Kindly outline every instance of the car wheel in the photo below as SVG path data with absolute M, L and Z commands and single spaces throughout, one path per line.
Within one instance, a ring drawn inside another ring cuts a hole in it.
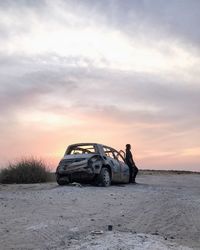
M 61 179 L 57 179 L 57 183 L 62 186 L 66 184 L 65 181 L 64 181 Z
M 57 176 L 56 180 L 58 184 L 62 186 L 68 184 L 69 184 L 69 179 L 68 178 L 58 177 Z
M 99 184 L 104 187 L 107 187 L 111 185 L 111 176 L 109 171 L 108 168 L 103 167 L 101 170 L 101 171 L 99 175 Z

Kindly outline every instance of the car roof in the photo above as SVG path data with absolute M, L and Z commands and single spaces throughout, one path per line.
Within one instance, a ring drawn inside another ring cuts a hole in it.
M 109 146 L 103 144 L 97 143 L 92 142 L 94 143 L 87 142 L 89 143 L 77 143 L 69 145 L 69 147 L 78 146 L 92 145 L 100 145 L 100 146 L 109 148 L 113 150 L 117 150 Z
M 91 145 L 101 145 L 103 144 L 95 143 L 74 143 L 76 144 L 72 144 L 68 146 L 78 146 Z

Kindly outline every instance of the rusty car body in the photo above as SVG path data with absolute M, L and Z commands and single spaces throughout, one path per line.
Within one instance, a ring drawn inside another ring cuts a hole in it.
M 67 149 L 56 170 L 56 180 L 59 185 L 63 185 L 68 184 L 72 182 L 86 182 L 95 183 L 102 186 L 108 186 L 112 183 L 129 183 L 129 167 L 126 165 L 124 157 L 121 151 L 118 151 L 108 146 L 96 143 L 79 143 L 77 144 L 69 145 Z

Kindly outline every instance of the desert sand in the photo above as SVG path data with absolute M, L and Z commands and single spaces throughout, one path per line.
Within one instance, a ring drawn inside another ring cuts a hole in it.
M 0 249 L 4 250 L 13 249 L 72 249 L 165 249 L 200 249 L 200 175 L 196 174 L 168 174 L 147 174 L 139 175 L 137 179 L 138 185 L 114 185 L 107 188 L 97 187 L 89 185 L 79 186 L 59 186 L 54 182 L 45 184 L 9 185 L 0 185 Z M 113 225 L 113 231 L 108 231 L 108 225 Z

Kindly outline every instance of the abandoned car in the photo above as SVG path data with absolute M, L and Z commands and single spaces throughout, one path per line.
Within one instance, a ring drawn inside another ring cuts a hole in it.
M 80 182 L 93 183 L 98 185 L 107 187 L 113 183 L 129 183 L 129 167 L 126 165 L 123 154 L 123 151 L 118 151 L 110 147 L 101 144 L 93 143 L 82 143 L 80 144 L 75 144 L 68 146 L 64 156 L 61 160 L 56 170 L 56 180 L 59 185 L 63 185 L 68 184 L 72 182 Z

